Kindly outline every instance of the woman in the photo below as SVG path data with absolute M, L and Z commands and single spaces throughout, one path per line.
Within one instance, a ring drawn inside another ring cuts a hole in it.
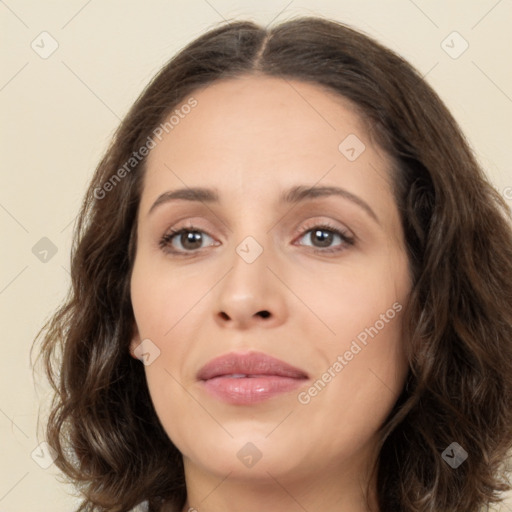
M 266 30 L 251 22 L 235 22 L 210 31 L 187 46 L 160 71 L 129 111 L 93 178 L 83 204 L 75 235 L 70 298 L 44 328 L 42 354 L 57 395 L 47 427 L 48 442 L 58 454 L 57 465 L 84 493 L 83 510 L 127 511 L 141 502 L 154 511 L 442 511 L 477 512 L 508 488 L 502 474 L 512 443 L 512 236 L 509 208 L 485 178 L 456 123 L 436 94 L 407 62 L 368 37 L 342 24 L 317 18 L 299 18 Z

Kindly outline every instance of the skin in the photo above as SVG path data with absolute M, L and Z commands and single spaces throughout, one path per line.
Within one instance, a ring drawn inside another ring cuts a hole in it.
M 376 323 L 395 304 L 405 308 L 411 284 L 399 215 L 391 190 L 391 162 L 369 137 L 366 126 L 348 101 L 316 85 L 261 76 L 246 76 L 218 82 L 193 94 L 199 104 L 161 139 L 149 155 L 137 222 L 137 251 L 131 281 L 131 296 L 136 323 L 131 348 L 132 356 L 142 339 L 149 339 L 160 352 L 145 368 L 149 392 L 162 425 L 183 456 L 188 497 L 184 510 L 297 512 L 318 510 L 360 512 L 368 510 L 364 495 L 370 467 L 376 456 L 377 432 L 401 392 L 407 371 L 401 336 L 401 312 L 386 323 L 362 348 L 314 397 L 307 391 L 350 347 L 359 334 Z M 304 370 L 311 377 L 298 389 L 252 405 L 229 405 L 205 393 L 196 377 L 198 370 L 214 357 L 234 351 L 261 351 Z M 341 196 L 320 197 L 291 205 L 277 201 L 282 190 L 296 185 L 341 187 L 366 203 L 376 215 L 377 221 L 359 204 Z M 148 212 L 160 194 L 180 187 L 214 187 L 220 195 L 220 203 L 178 200 L 163 203 Z M 186 257 L 163 251 L 158 242 L 170 228 L 179 229 L 193 226 L 204 235 L 194 247 L 178 234 L 169 245 Z M 327 248 L 341 250 L 329 254 L 313 228 L 326 222 L 354 238 L 354 244 L 348 244 L 335 234 Z M 254 238 L 264 251 L 251 263 L 247 263 L 235 250 L 248 235 Z M 367 148 L 352 162 L 337 147 L 350 134 L 355 134 Z M 249 469 L 236 455 L 249 442 L 258 448 L 262 458 Z M 311 400 L 302 404 L 298 398 L 300 391 Z

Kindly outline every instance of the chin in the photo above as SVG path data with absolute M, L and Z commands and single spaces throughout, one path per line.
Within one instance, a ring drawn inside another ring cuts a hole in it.
M 289 473 L 297 470 L 301 458 L 296 449 L 291 454 L 287 447 L 273 441 L 261 433 L 247 430 L 231 438 L 224 432 L 220 437 L 205 433 L 200 437 L 207 442 L 190 444 L 191 450 L 184 447 L 182 454 L 196 465 L 203 467 L 207 471 L 223 477 L 230 473 L 230 478 L 246 478 L 266 480 L 270 478 L 269 473 L 273 475 Z

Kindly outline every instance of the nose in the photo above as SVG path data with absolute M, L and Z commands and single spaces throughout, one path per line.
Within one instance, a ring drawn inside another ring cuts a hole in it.
M 287 314 L 286 297 L 286 288 L 277 276 L 280 272 L 270 266 L 265 248 L 258 258 L 250 264 L 235 252 L 231 260 L 232 265 L 228 273 L 219 285 L 215 307 L 216 322 L 223 328 L 246 329 L 256 326 L 265 327 L 275 327 L 283 323 Z M 273 266 L 277 265 L 274 261 Z

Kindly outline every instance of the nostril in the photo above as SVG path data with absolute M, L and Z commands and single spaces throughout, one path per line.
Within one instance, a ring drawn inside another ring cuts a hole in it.
M 263 316 L 261 317 L 266 318 L 271 315 L 270 314 L 268 311 L 264 310 L 265 311 L 258 312 L 258 315 Z
M 229 317 L 225 312 L 221 312 L 220 315 L 223 319 L 228 320 L 229 318 Z

